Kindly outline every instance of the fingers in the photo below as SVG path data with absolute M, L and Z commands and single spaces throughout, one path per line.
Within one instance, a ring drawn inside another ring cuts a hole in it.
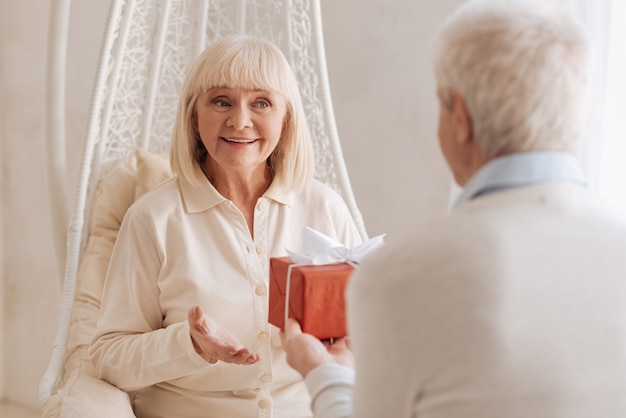
M 330 345 L 332 347 L 336 349 L 350 349 L 349 341 L 348 338 L 337 338 L 339 339 L 334 339 Z
M 190 327 L 191 338 L 195 349 L 200 354 L 206 359 L 220 360 L 228 363 L 241 364 L 252 364 L 257 362 L 260 358 L 259 354 L 253 353 L 240 342 L 234 335 L 203 313 L 202 309 L 198 306 L 195 306 L 188 311 L 188 320 Z
M 229 359 L 229 363 L 246 365 L 253 364 L 259 361 L 260 357 L 258 354 L 250 352 L 248 349 L 243 349 Z
M 203 312 L 200 306 L 194 306 L 189 310 L 188 315 L 188 320 L 192 328 L 197 329 L 202 328 L 204 324 L 203 323 Z
M 189 310 L 189 318 L 193 320 L 197 320 L 201 318 L 203 313 L 199 305 L 196 305 Z
M 279 335 L 282 345 L 285 346 L 287 340 L 295 337 L 302 334 L 302 330 L 300 325 L 298 321 L 292 318 L 288 318 L 286 324 L 285 322 L 285 327 L 284 331 L 280 331 Z
M 188 315 L 188 319 L 193 322 L 195 322 L 201 319 L 203 313 L 200 307 L 201 306 L 196 305 L 189 310 Z
M 289 338 L 294 337 L 303 333 L 299 322 L 296 320 L 292 318 L 288 318 L 288 319 L 285 325 L 285 337 Z
M 332 357 L 335 363 L 354 368 L 354 356 L 352 352 L 350 347 L 348 338 L 344 337 L 344 338 L 335 339 L 331 345 L 327 348 L 328 352 Z

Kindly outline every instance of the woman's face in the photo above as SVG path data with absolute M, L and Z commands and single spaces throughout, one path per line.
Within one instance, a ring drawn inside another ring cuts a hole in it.
M 213 175 L 237 173 L 246 175 L 262 168 L 259 172 L 264 173 L 267 159 L 279 142 L 286 112 L 286 100 L 281 94 L 267 91 L 225 87 L 211 89 L 199 96 L 195 106 L 197 129 L 210 158 Z

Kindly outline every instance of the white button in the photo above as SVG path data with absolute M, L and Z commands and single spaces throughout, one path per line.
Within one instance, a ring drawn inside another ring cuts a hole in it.
M 260 201 L 257 206 L 258 210 L 264 210 L 266 206 L 266 205 L 265 201 Z
M 266 399 L 260 399 L 258 403 L 259 408 L 264 409 L 266 409 L 270 407 L 270 400 Z
M 263 247 L 259 246 L 260 247 L 256 247 L 256 250 L 257 254 L 263 254 L 265 251 Z
M 267 340 L 269 336 L 268 337 L 268 333 L 264 332 L 261 332 L 257 334 L 257 338 L 260 340 Z
M 255 293 L 260 296 L 262 296 L 266 294 L 266 290 L 264 286 L 259 286 L 255 289 Z
M 272 379 L 270 374 L 264 374 L 260 377 L 260 381 L 263 383 L 269 383 L 271 380 Z

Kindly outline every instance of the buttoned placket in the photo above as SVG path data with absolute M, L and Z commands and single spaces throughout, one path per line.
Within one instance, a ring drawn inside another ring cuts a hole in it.
M 254 240 L 251 236 L 244 218 L 240 211 L 230 202 L 230 207 L 238 220 L 234 225 L 239 225 L 236 229 L 238 237 L 242 245 L 249 280 L 253 294 L 252 302 L 253 316 L 255 331 L 255 347 L 249 347 L 260 355 L 260 359 L 256 366 L 258 372 L 256 396 L 257 408 L 257 418 L 273 418 L 273 400 L 270 393 L 270 388 L 273 381 L 271 358 L 271 342 L 269 324 L 267 319 L 268 315 L 268 290 L 269 260 L 267 255 L 268 241 L 268 213 L 269 203 L 266 198 L 262 197 L 256 203 L 254 215 Z
M 260 355 L 258 380 L 260 388 L 257 392 L 257 418 L 273 418 L 273 401 L 270 393 L 270 389 L 273 379 L 271 360 L 270 333 L 267 317 L 268 313 L 268 274 L 269 264 L 267 252 L 268 244 L 268 215 L 269 203 L 266 197 L 261 197 L 257 202 L 254 214 L 254 238 L 253 242 L 255 266 L 249 270 L 253 272 L 255 289 L 253 303 L 256 339 L 256 350 Z

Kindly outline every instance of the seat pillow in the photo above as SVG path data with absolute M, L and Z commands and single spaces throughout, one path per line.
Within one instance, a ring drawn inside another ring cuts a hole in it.
M 68 357 L 65 363 L 65 380 L 72 375 L 85 374 L 95 376 L 95 372 L 86 355 L 86 349 L 95 331 L 105 277 L 113 247 L 123 218 L 127 210 L 134 201 L 142 195 L 172 177 L 166 155 L 153 154 L 142 150 L 137 150 L 134 158 L 121 163 L 99 182 L 93 198 L 89 220 L 87 243 L 82 255 L 77 275 L 76 291 L 67 348 Z M 85 353 L 79 352 L 85 349 Z

